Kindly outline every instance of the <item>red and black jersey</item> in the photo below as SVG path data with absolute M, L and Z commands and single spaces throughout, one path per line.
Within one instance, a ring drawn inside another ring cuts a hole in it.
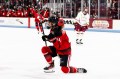
M 45 10 L 43 15 L 46 19 L 47 18 L 51 15 L 50 14 L 49 10 Z
M 71 53 L 71 42 L 70 44 L 69 39 L 66 33 L 66 31 L 62 31 L 62 35 L 57 37 L 56 36 L 56 40 L 53 44 L 56 49 L 57 54 L 62 55 L 70 55 Z
M 40 14 L 38 12 L 34 11 L 33 15 L 34 13 L 35 22 L 40 22 L 40 20 L 44 20 L 44 17 Z

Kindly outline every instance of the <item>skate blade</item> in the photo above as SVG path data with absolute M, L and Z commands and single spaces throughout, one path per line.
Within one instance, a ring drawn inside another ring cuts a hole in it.
M 44 70 L 45 73 L 54 73 L 56 71 L 52 70 Z
M 82 46 L 83 44 L 75 44 L 79 46 L 80 45 Z

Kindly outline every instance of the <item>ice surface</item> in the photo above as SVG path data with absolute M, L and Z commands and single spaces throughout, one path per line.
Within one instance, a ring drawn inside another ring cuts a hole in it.
M 65 74 L 60 71 L 59 62 L 59 58 L 56 57 L 55 60 L 55 73 L 44 73 L 43 71 L 43 67 L 47 65 L 46 61 L 45 61 L 43 56 L 41 52 L 41 47 L 45 45 L 46 44 L 42 41 L 41 36 L 43 34 L 37 34 L 37 33 L 36 29 L 20 28 L 6 28 L 0 27 L 0 79 L 120 79 L 120 50 L 119 52 L 120 46 L 120 33 L 116 33 L 98 32 L 91 32 L 87 31 L 84 36 L 83 43 L 85 44 L 81 45 L 76 45 L 75 40 L 76 36 L 74 31 L 67 31 L 68 34 L 70 38 L 70 40 L 72 44 L 72 53 L 70 65 L 72 66 L 79 67 L 83 67 L 87 69 L 89 73 L 85 74 Z M 49 30 L 45 30 L 46 35 L 48 31 Z M 50 43 L 47 44 L 50 45 Z

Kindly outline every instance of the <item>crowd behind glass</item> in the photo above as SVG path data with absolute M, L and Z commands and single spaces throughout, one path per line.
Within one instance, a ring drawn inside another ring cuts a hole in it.
M 44 14 L 47 9 L 48 14 L 48 18 L 53 11 L 54 12 L 53 9 L 49 7 L 50 8 L 46 7 L 42 7 L 49 3 L 53 3 L 51 2 L 62 4 L 61 6 L 62 6 L 62 7 L 56 10 L 57 11 L 59 12 L 62 17 L 68 18 L 72 18 L 76 17 L 78 12 L 82 10 L 82 7 L 87 7 L 89 9 L 89 13 L 92 19 L 93 18 L 107 18 L 116 19 L 120 19 L 120 0 L 0 0 L 0 17 L 33 17 L 33 15 L 30 10 L 33 9 L 35 9 L 40 13 L 44 15 Z M 64 6 L 62 5 L 66 5 L 67 6 Z

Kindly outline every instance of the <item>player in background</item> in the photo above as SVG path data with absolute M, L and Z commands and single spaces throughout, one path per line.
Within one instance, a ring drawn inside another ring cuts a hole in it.
M 47 7 L 41 11 L 41 15 L 42 14 L 44 18 L 49 18 L 50 16 L 50 9 Z M 47 21 L 44 22 L 46 23 L 44 23 L 46 28 L 49 29 L 49 26 Z
M 41 50 L 45 58 L 49 65 L 50 66 L 48 66 L 43 69 L 47 72 L 48 72 L 52 69 L 54 68 L 54 62 L 53 58 L 57 56 L 60 57 L 60 61 L 61 71 L 64 73 L 86 73 L 87 71 L 86 69 L 82 68 L 77 68 L 70 66 L 69 65 L 70 58 L 71 54 L 71 42 L 70 44 L 69 39 L 68 35 L 67 35 L 65 30 L 63 30 L 64 24 L 64 22 L 62 18 L 57 18 L 54 16 L 52 16 L 48 18 L 48 20 L 50 28 L 50 33 L 47 35 L 43 35 L 42 37 L 43 41 L 48 41 L 54 44 L 51 46 L 43 46 Z
M 31 14 L 32 12 L 34 19 L 35 17 L 35 25 L 38 32 L 39 35 L 40 30 L 42 33 L 42 24 L 44 20 L 44 18 L 38 11 L 33 8 L 31 10 Z
M 83 44 L 82 40 L 83 38 L 84 32 L 88 29 L 90 16 L 88 13 L 88 9 L 86 8 L 84 8 L 84 10 L 79 12 L 77 15 L 77 17 L 75 19 L 75 23 L 74 23 L 76 34 L 76 44 Z

